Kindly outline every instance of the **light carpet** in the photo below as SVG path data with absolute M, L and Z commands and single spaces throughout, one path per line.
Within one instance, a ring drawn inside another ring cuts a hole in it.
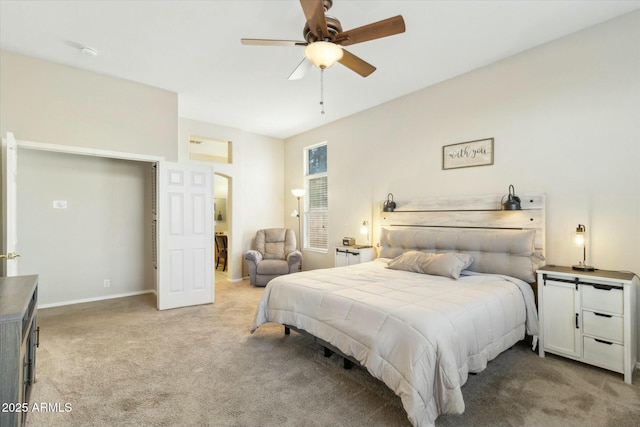
M 261 327 L 252 335 L 248 332 L 263 288 L 251 287 L 247 281 L 232 284 L 220 279 L 216 284 L 216 300 L 214 304 L 159 312 L 155 309 L 155 296 L 146 295 L 39 310 L 40 344 L 37 354 L 37 380 L 31 396 L 31 403 L 44 403 L 53 410 L 28 413 L 27 426 L 410 426 L 398 397 L 362 368 L 343 370 L 338 356 L 324 358 L 321 347 L 310 338 L 293 332 L 285 337 L 282 326 L 269 324 Z M 640 426 L 640 372 L 636 370 L 633 385 L 625 384 L 621 375 L 554 356 L 541 359 L 523 343 L 499 355 L 482 373 L 470 377 L 463 389 L 466 411 L 460 415 L 443 415 L 436 421 L 438 426 Z

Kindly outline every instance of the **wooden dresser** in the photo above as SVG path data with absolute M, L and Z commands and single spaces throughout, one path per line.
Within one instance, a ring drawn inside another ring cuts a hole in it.
M 29 398 L 31 387 L 35 380 L 36 350 L 38 343 L 37 312 L 37 299 L 38 275 L 6 277 L 0 277 L 0 427 L 10 427 L 24 425 L 29 408 Z

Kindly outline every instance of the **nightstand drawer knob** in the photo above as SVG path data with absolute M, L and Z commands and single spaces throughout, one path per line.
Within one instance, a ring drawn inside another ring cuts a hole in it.
M 594 315 L 602 317 L 611 318 L 612 318 L 612 315 L 603 314 L 603 313 L 594 312 Z
M 592 286 L 596 289 L 600 290 L 609 291 L 613 289 L 615 289 L 618 287 L 607 285 L 592 284 L 591 286 Z

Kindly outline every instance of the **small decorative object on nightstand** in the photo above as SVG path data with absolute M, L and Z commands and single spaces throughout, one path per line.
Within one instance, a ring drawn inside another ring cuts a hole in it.
M 631 384 L 637 356 L 636 287 L 640 285 L 638 277 L 634 273 L 601 270 L 589 271 L 576 271 L 572 267 L 546 266 L 537 271 L 538 278 L 539 336 L 539 356 L 544 357 L 545 351 L 624 374 L 624 381 Z

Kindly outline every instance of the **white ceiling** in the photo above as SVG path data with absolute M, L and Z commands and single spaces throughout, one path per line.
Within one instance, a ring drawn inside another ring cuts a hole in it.
M 403 34 L 351 46 L 347 49 L 378 68 L 370 77 L 363 78 L 339 64 L 325 71 L 324 79 L 326 115 L 320 114 L 320 71 L 312 68 L 302 80 L 288 82 L 287 78 L 303 57 L 303 47 L 243 46 L 239 38 L 301 39 L 305 19 L 298 0 L 172 1 L 90 1 L 0 1 L 0 48 L 154 86 L 179 93 L 179 116 L 283 138 L 291 136 L 475 69 L 587 27 L 640 8 L 640 0 L 627 1 L 569 0 L 501 1 L 335 0 L 329 14 L 339 18 L 345 31 L 399 14 L 405 18 L 407 31 Z M 96 49 L 99 54 L 94 59 L 81 54 L 78 47 L 83 45 Z

